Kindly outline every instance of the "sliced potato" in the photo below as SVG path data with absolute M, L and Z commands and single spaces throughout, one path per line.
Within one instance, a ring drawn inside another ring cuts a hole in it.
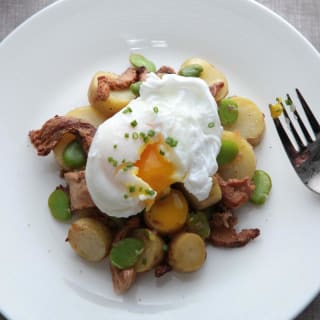
M 216 96 L 215 97 L 215 101 L 219 101 L 225 97 L 228 93 L 228 83 L 227 79 L 224 74 L 212 65 L 207 61 L 203 59 L 194 57 L 196 58 L 191 58 L 185 61 L 181 66 L 181 68 L 183 68 L 189 65 L 196 64 L 200 65 L 204 68 L 200 75 L 200 78 L 204 80 L 208 85 L 210 87 L 216 83 L 223 82 L 224 86 L 218 91 Z
M 247 176 L 250 178 L 252 178 L 256 169 L 256 158 L 252 146 L 245 139 L 241 137 L 239 133 L 236 132 L 224 131 L 222 135 L 222 139 L 224 139 L 232 141 L 238 145 L 239 151 L 236 157 L 232 161 L 225 164 L 220 167 L 219 168 L 218 172 L 224 180 L 229 180 L 227 179 L 234 178 L 241 179 Z
M 102 113 L 96 109 L 95 109 L 90 106 L 81 106 L 83 107 L 78 107 L 69 111 L 66 115 L 67 116 L 73 117 L 84 121 L 96 127 L 97 127 L 102 123 L 108 118 Z
M 63 154 L 65 149 L 69 143 L 76 139 L 76 137 L 75 135 L 70 133 L 66 133 L 55 147 L 53 150 L 54 154 L 56 160 L 62 169 L 69 170 L 70 168 L 66 166 L 63 160 Z
M 170 234 L 175 232 L 179 230 L 183 227 L 187 220 L 188 214 L 188 204 L 184 196 L 180 191 L 172 189 L 169 194 L 162 198 L 158 199 L 149 211 L 145 211 L 144 218 L 145 222 L 150 228 L 155 230 L 162 234 Z
M 127 105 L 130 101 L 136 98 L 136 97 L 129 88 L 127 89 L 110 91 L 109 97 L 105 100 L 98 100 L 96 97 L 98 85 L 98 77 L 102 76 L 106 76 L 110 78 L 116 78 L 119 76 L 113 73 L 103 72 L 97 72 L 92 79 L 89 87 L 88 94 L 89 103 L 90 103 L 92 107 L 99 111 L 106 117 L 110 117 L 117 112 Z
M 69 230 L 67 239 L 74 251 L 80 256 L 86 260 L 94 262 L 101 261 L 105 257 L 106 257 L 110 249 L 111 243 L 111 233 L 107 226 L 101 222 L 97 220 L 90 218 L 81 218 L 71 224 Z
M 163 259 L 164 255 L 163 247 L 165 242 L 154 232 L 146 228 L 140 228 L 142 229 L 137 229 L 133 232 L 132 236 L 139 239 L 143 241 L 144 245 L 144 249 L 143 253 L 139 257 L 137 262 L 135 265 L 135 270 L 138 272 L 145 272 L 150 270 L 160 263 Z
M 254 146 L 260 143 L 265 129 L 265 124 L 264 115 L 257 105 L 252 101 L 248 99 L 243 97 L 234 96 L 232 97 L 228 98 L 237 103 L 238 107 L 238 118 L 235 123 L 223 127 L 229 131 L 238 131 L 243 138 L 247 139 L 248 142 Z
M 205 243 L 203 239 L 198 235 L 194 233 L 181 233 L 174 237 L 171 242 L 169 248 L 169 264 L 175 271 L 182 272 L 192 272 L 197 270 L 204 264 L 206 257 L 206 252 Z
M 222 196 L 221 189 L 219 184 L 216 179 L 213 175 L 212 179 L 212 183 L 213 182 L 211 190 L 207 199 L 200 201 L 193 195 L 188 191 L 186 189 L 182 184 L 181 188 L 188 201 L 194 209 L 201 210 L 211 206 L 215 204 L 221 200 Z

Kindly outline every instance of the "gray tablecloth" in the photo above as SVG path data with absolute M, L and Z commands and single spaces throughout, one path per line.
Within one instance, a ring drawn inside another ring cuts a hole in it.
M 285 18 L 307 37 L 313 45 L 320 51 L 320 0 L 258 0 L 258 2 L 273 10 Z M 54 2 L 54 0 L 0 0 L 0 41 L 11 31 L 27 18 L 37 11 L 49 4 Z M 319 295 L 296 320 L 316 320 L 320 319 L 320 295 Z M 3 319 L 0 314 L 0 320 L 4 320 Z

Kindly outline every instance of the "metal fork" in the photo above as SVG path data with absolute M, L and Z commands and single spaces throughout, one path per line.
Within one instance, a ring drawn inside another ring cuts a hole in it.
M 297 174 L 304 184 L 311 190 L 320 195 L 320 125 L 304 98 L 297 88 L 296 92 L 301 105 L 304 110 L 306 117 L 316 138 L 312 138 L 302 120 L 289 94 L 287 94 L 287 101 L 300 128 L 305 138 L 306 142 L 305 144 L 298 133 L 282 101 L 280 99 L 279 102 L 282 105 L 284 117 L 293 136 L 298 148 L 295 147 L 290 139 L 279 118 L 273 118 L 274 123 L 288 157 Z M 272 105 L 269 105 L 271 111 Z

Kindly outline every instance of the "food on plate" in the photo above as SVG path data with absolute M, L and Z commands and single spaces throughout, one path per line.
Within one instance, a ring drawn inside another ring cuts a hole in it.
M 100 261 L 107 255 L 111 246 L 111 241 L 112 237 L 109 228 L 104 224 L 98 220 L 92 218 L 86 217 L 88 218 L 81 218 L 71 224 L 66 241 L 68 241 L 71 246 L 76 253 L 80 256 L 89 261 L 95 262 Z
M 256 104 L 252 101 L 246 98 L 236 96 L 226 99 L 237 106 L 237 111 L 238 115 L 236 120 L 232 123 L 224 125 L 225 130 L 236 132 L 239 132 L 241 136 L 254 146 L 259 144 L 263 136 L 264 131 L 265 127 L 264 115 Z M 222 100 L 220 103 L 224 101 Z
M 63 221 L 74 218 L 67 235 L 67 240 L 77 255 L 90 262 L 99 262 L 108 257 L 114 291 L 119 294 L 126 292 L 136 280 L 137 275 L 153 270 L 157 278 L 171 271 L 187 273 L 197 271 L 206 261 L 208 242 L 215 246 L 229 248 L 240 247 L 259 236 L 260 229 L 235 230 L 237 219 L 235 210 L 249 202 L 260 205 L 268 198 L 272 183 L 269 175 L 265 171 L 258 169 L 254 147 L 261 142 L 265 128 L 263 112 L 251 100 L 237 96 L 227 97 L 229 86 L 226 76 L 206 60 L 199 58 L 188 59 L 181 66 L 177 74 L 171 66 L 163 65 L 158 70 L 153 62 L 140 54 L 133 53 L 129 58 L 131 65 L 120 75 L 102 71 L 95 74 L 89 86 L 88 96 L 90 105 L 73 109 L 62 116 L 55 116 L 44 123 L 40 129 L 29 131 L 29 138 L 40 156 L 48 155 L 52 150 L 66 184 L 55 188 L 48 200 L 49 209 L 55 219 Z
M 203 59 L 199 58 L 192 58 L 187 60 L 181 65 L 180 70 L 182 70 L 191 65 L 197 65 L 201 66 L 203 70 L 200 73 L 199 77 L 205 81 L 209 87 L 210 90 L 216 101 L 220 101 L 222 99 L 227 96 L 229 87 L 227 79 L 223 73 L 214 66 L 207 61 Z

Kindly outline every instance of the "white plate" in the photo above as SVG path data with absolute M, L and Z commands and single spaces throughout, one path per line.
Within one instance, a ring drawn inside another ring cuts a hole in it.
M 242 0 L 207 0 L 203 1 L 181 0 L 146 0 L 134 2 L 125 0 L 109 1 L 69 0 L 56 3 L 33 17 L 11 34 L 0 46 L 1 130 L 2 140 L 0 242 L 0 309 L 12 320 L 40 319 L 191 319 L 209 317 L 213 319 L 288 319 L 297 314 L 320 289 L 320 254 L 318 249 L 320 241 L 320 198 L 307 190 L 300 182 L 290 166 L 268 114 L 267 105 L 277 96 L 299 86 L 319 117 L 320 56 L 302 36 L 282 19 L 254 2 Z M 202 56 L 217 65 L 230 79 L 230 93 L 250 97 L 260 105 L 266 113 L 267 131 L 262 145 L 257 148 L 258 167 L 267 170 L 273 178 L 273 189 L 269 201 L 261 208 L 248 206 L 240 212 L 241 226 L 261 228 L 262 235 L 243 249 L 226 250 L 209 247 L 207 263 L 198 273 L 183 276 L 172 274 L 157 280 L 151 275 L 141 278 L 129 293 L 123 297 L 114 295 L 106 262 L 92 266 L 78 258 L 64 241 L 68 226 L 52 220 L 47 208 L 47 196 L 60 181 L 52 157 L 44 158 L 37 157 L 28 140 L 28 129 L 37 128 L 48 118 L 87 103 L 86 93 L 89 81 L 94 72 L 101 69 L 119 72 L 126 67 L 130 48 L 136 48 L 158 64 L 164 63 L 178 67 L 183 60 L 192 56 Z

